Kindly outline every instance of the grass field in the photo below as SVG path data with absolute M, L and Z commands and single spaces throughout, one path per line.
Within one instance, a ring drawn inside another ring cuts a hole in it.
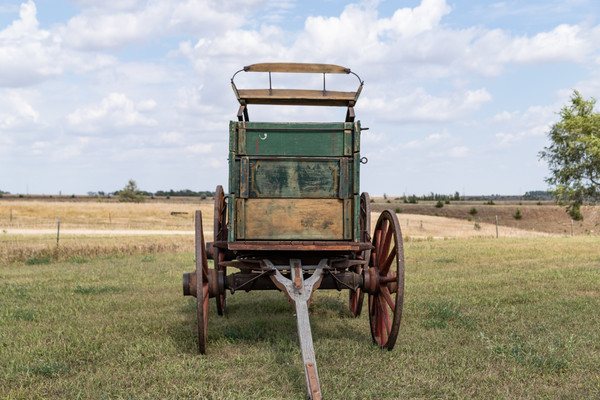
M 311 307 L 311 320 L 323 395 L 327 399 L 599 399 L 600 395 L 600 243 L 599 237 L 556 237 L 415 241 L 406 242 L 406 295 L 404 316 L 396 348 L 389 353 L 372 346 L 366 314 L 354 320 L 346 309 L 348 292 L 318 291 Z M 130 255 L 82 255 L 57 261 L 52 258 L 0 263 L 0 398 L 147 399 L 170 398 L 229 399 L 251 398 L 302 399 L 305 389 L 295 323 L 290 306 L 280 292 L 237 293 L 228 297 L 228 314 L 219 318 L 211 301 L 207 356 L 196 355 L 195 299 L 181 296 L 181 273 L 193 270 L 193 254 L 189 251 L 155 253 L 143 252 Z

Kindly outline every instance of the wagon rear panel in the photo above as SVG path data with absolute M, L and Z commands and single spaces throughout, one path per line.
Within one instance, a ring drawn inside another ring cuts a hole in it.
M 230 122 L 230 200 L 229 204 L 230 226 L 229 242 L 248 240 L 313 240 L 358 241 L 359 175 L 359 145 L 360 123 L 272 123 Z

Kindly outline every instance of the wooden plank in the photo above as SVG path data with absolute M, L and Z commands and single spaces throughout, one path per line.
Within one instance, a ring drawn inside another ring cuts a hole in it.
M 295 240 L 344 240 L 344 206 L 343 201 L 336 199 L 246 199 L 244 210 L 246 214 L 244 236 L 238 235 L 238 238 L 243 238 L 249 240 L 270 240 L 275 239 L 282 240 L 286 239 Z
M 352 199 L 343 199 L 343 238 L 348 240 L 352 239 L 352 226 L 353 216 Z
M 340 169 L 339 198 L 346 198 L 348 195 L 349 179 L 348 162 L 348 158 L 342 157 L 340 160 Z
M 229 152 L 228 165 L 229 163 L 229 191 L 232 193 L 238 193 L 238 181 L 239 173 L 236 167 L 236 161 L 234 152 Z
M 246 123 L 244 122 L 239 122 L 238 124 L 237 135 L 237 150 L 238 154 L 246 154 L 246 126 L 245 128 Z
M 372 248 L 371 243 L 339 242 L 331 242 L 327 241 L 317 242 L 297 242 L 252 241 L 239 241 L 228 244 L 228 250 L 245 251 L 358 251 Z
M 354 196 L 353 207 L 354 218 L 353 221 L 353 234 L 354 232 L 353 239 L 354 241 L 359 242 L 360 240 L 360 219 L 359 221 L 360 215 L 360 198 L 359 194 Z M 370 233 L 370 226 L 369 228 L 368 227 Z
M 353 134 L 353 130 L 347 127 L 344 131 L 344 155 L 347 156 L 351 156 L 353 153 L 354 142 L 352 132 Z
M 240 102 L 247 104 L 263 104 L 298 105 L 349 106 L 355 104 L 356 92 L 327 91 L 317 90 L 291 89 L 238 89 Z
M 306 198 L 337 198 L 340 184 L 340 164 L 338 159 L 317 160 L 313 158 L 304 159 L 249 159 L 249 174 L 250 180 L 249 184 L 248 197 L 252 198 L 271 197 Z
M 250 180 L 249 167 L 249 157 L 241 157 L 240 162 L 240 175 L 239 188 L 239 192 L 238 196 L 241 198 L 247 198 L 249 193 Z
M 360 152 L 360 138 L 361 132 L 360 125 L 360 121 L 356 121 L 354 125 L 354 130 L 353 134 L 354 138 L 354 152 Z
M 238 123 L 237 121 L 230 121 L 229 126 L 229 151 L 231 152 L 235 152 L 237 148 L 237 140 L 236 135 Z
M 235 216 L 237 215 L 236 211 L 237 201 L 233 193 L 229 193 L 229 197 L 227 206 L 228 210 L 227 209 L 229 223 L 230 225 L 228 231 L 228 239 L 227 237 L 228 242 L 233 242 L 236 238 L 236 229 L 237 225 Z
M 270 122 L 246 122 L 246 131 L 257 130 L 265 131 L 272 130 L 308 131 L 323 130 L 329 131 L 333 130 L 338 131 L 343 131 L 346 125 L 342 122 Z
M 354 155 L 353 162 L 353 166 L 352 170 L 353 174 L 352 191 L 351 193 L 357 195 L 359 190 L 360 184 L 360 153 L 355 153 Z
M 272 72 L 295 73 L 330 73 L 347 74 L 351 72 L 350 69 L 342 66 L 329 64 L 303 63 L 258 63 L 243 67 L 246 72 Z
M 245 199 L 236 199 L 236 212 L 235 216 L 236 226 L 236 238 L 241 239 L 245 239 L 245 226 L 246 220 Z

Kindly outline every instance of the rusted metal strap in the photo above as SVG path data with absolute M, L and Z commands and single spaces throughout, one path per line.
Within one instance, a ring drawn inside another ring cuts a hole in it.
M 315 365 L 311 363 L 306 363 L 305 368 L 306 374 L 308 378 L 310 397 L 314 400 L 321 400 L 322 398 L 321 392 L 320 390 L 318 377 L 316 371 Z

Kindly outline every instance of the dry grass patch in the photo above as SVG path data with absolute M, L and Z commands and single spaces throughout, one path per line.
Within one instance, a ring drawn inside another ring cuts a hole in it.
M 174 230 L 183 229 L 193 229 L 193 219 L 195 210 L 199 209 L 205 214 L 211 214 L 212 222 L 213 200 L 200 200 L 196 203 L 163 201 L 163 202 L 132 203 L 104 202 L 29 201 L 0 201 L 0 225 L 1 229 L 22 228 L 56 228 L 58 216 L 61 216 L 61 227 L 67 229 L 170 229 Z M 171 215 L 172 212 L 184 213 Z M 203 216 L 205 223 L 209 221 Z

